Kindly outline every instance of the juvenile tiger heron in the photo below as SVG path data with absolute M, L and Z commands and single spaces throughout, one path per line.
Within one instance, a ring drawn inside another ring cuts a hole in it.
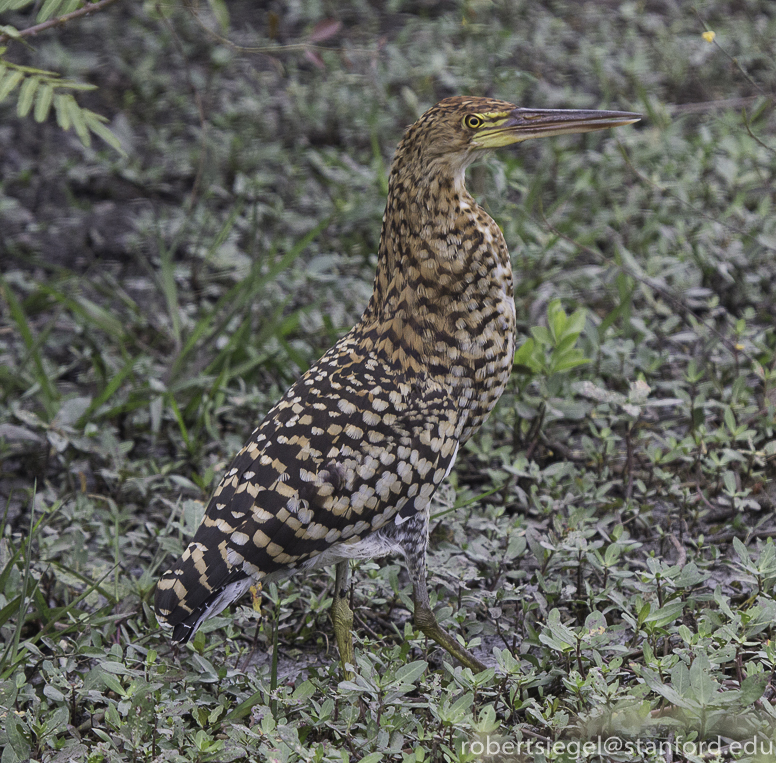
M 481 426 L 503 392 L 511 371 L 515 346 L 515 310 L 510 257 L 500 229 L 465 189 L 465 168 L 487 152 L 529 139 L 593 131 L 635 123 L 639 114 L 614 111 L 529 109 L 487 97 L 452 97 L 439 102 L 406 131 L 392 162 L 373 295 L 359 322 L 289 389 L 254 431 L 216 489 L 201 524 L 184 553 L 159 580 L 155 604 L 159 622 L 174 626 L 173 641 L 186 642 L 204 621 L 241 597 L 253 584 L 326 565 L 337 564 L 332 617 L 343 666 L 354 664 L 351 632 L 353 617 L 346 600 L 349 559 L 368 559 L 398 552 L 404 555 L 413 587 L 415 626 L 464 665 L 481 672 L 485 666 L 439 625 L 430 605 L 426 579 L 429 509 L 433 493 L 451 471 L 460 447 Z

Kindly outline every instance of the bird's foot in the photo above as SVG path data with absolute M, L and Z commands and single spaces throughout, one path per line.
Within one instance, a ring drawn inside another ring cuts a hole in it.
M 331 618 L 338 647 L 345 680 L 352 680 L 354 676 L 353 672 L 346 665 L 355 665 L 354 652 L 352 637 L 353 613 L 347 602 L 347 583 L 349 575 L 348 560 L 337 564 L 334 597 L 331 610 Z
M 486 670 L 486 666 L 478 660 L 452 636 L 440 626 L 434 614 L 430 608 L 416 602 L 414 616 L 414 625 L 428 637 L 432 639 L 454 657 L 463 665 L 471 669 L 476 674 Z

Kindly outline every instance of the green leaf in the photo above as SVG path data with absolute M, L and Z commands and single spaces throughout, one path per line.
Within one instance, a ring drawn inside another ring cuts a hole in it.
M 655 672 L 645 668 L 641 668 L 640 674 L 649 688 L 666 699 L 673 705 L 684 708 L 689 709 L 693 707 L 692 703 L 683 697 L 673 686 L 664 684 Z M 686 666 L 682 665 L 686 669 Z
M 13 39 L 22 39 L 20 32 L 18 29 L 10 25 L 0 25 L 0 34 L 4 34 Z M 0 48 L 0 57 L 4 54 L 7 48 L 5 46 Z
M 62 3 L 62 0 L 45 0 L 36 18 L 37 23 L 45 21 L 57 14 L 58 9 Z
M 219 24 L 223 33 L 227 33 L 230 25 L 230 20 L 228 8 L 224 0 L 208 0 L 208 4 L 212 12 Z
M 551 301 L 547 309 L 547 313 L 549 330 L 552 336 L 553 344 L 557 343 L 563 334 L 567 322 L 567 318 L 559 300 L 556 299 Z
M 537 373 L 541 370 L 541 366 L 536 360 L 534 356 L 536 345 L 535 339 L 529 338 L 518 348 L 514 355 L 513 363 L 519 373 Z
M 6 720 L 6 733 L 9 744 L 14 753 L 20 761 L 29 759 L 30 753 L 30 744 L 24 731 L 24 728 L 21 721 L 12 714 L 14 713 L 8 713 Z
M 127 156 L 126 152 L 121 145 L 119 138 L 104 124 L 105 118 L 89 110 L 84 110 L 84 116 L 86 123 L 90 130 L 123 156 Z
M 673 687 L 682 697 L 686 697 L 690 695 L 691 685 L 689 668 L 683 663 L 678 663 L 672 668 L 670 673 L 671 677 L 671 683 Z
M 622 549 L 618 544 L 612 542 L 606 549 L 604 556 L 604 564 L 608 567 L 613 566 L 617 562 L 621 555 Z
M 57 94 L 54 99 L 57 122 L 60 128 L 64 130 L 69 130 L 72 123 L 70 116 L 68 101 L 72 99 L 72 96 L 68 94 Z
M 420 676 L 424 673 L 428 666 L 427 662 L 420 660 L 401 666 L 396 672 L 395 678 L 397 682 L 414 684 Z
M 113 675 L 107 672 L 100 672 L 100 678 L 107 688 L 113 691 L 121 697 L 126 697 L 126 691 L 117 678 Z
M 547 328 L 542 326 L 535 326 L 530 329 L 533 336 L 537 342 L 546 347 L 550 347 L 553 346 L 553 340 Z
M 0 0 L 0 13 L 8 11 L 18 10 L 28 5 L 32 4 L 35 0 Z
M 21 607 L 22 599 L 21 595 L 18 595 L 4 606 L 0 611 L 0 626 L 4 625 L 10 617 L 17 615 Z
M 18 71 L 13 71 L 2 78 L 0 82 L 0 102 L 2 102 L 15 88 L 23 79 L 23 74 Z
M 474 700 L 473 694 L 472 692 L 468 692 L 456 700 L 449 709 L 448 714 L 448 721 L 452 726 L 460 722 L 470 710 Z
M 541 642 L 557 651 L 564 652 L 568 651 L 574 647 L 576 643 L 576 638 L 573 632 L 560 621 L 560 614 L 557 609 L 553 609 L 549 614 L 546 627 L 546 631 L 539 636 Z
M 551 365 L 551 371 L 557 373 L 561 373 L 591 362 L 591 360 L 583 356 L 581 351 L 575 350 L 573 356 L 559 359 Z
M 379 763 L 383 758 L 383 753 L 379 752 L 373 752 L 361 758 L 358 763 Z
M 91 144 L 91 140 L 83 112 L 77 103 L 71 96 L 67 103 L 68 112 L 76 133 L 84 146 L 88 148 Z
M 674 599 L 657 610 L 652 612 L 645 618 L 644 622 L 653 624 L 657 627 L 664 627 L 674 622 L 682 614 L 684 607 L 684 602 L 680 599 Z
M 21 88 L 17 105 L 17 116 L 22 117 L 26 117 L 32 107 L 34 96 L 40 82 L 39 77 L 29 77 L 24 82 Z
M 741 683 L 741 694 L 740 694 L 742 705 L 747 706 L 752 704 L 761 698 L 769 682 L 770 676 L 768 673 L 761 673 L 749 676 Z
M 732 495 L 738 492 L 737 488 L 737 484 L 736 477 L 735 473 L 727 469 L 723 474 L 723 480 L 725 487 L 726 492 L 730 495 Z
M 709 660 L 705 653 L 700 652 L 695 657 L 689 671 L 689 676 L 693 697 L 701 706 L 708 706 L 712 701 L 720 686 L 710 673 L 711 667 Z
M 307 700 L 315 694 L 316 688 L 312 681 L 307 680 L 295 688 L 292 697 L 293 700 L 300 701 Z
M 38 90 L 35 105 L 34 118 L 38 123 L 42 123 L 47 119 L 53 99 L 54 88 L 48 81 Z
M 748 551 L 746 547 L 740 539 L 734 536 L 733 541 L 733 545 L 734 549 L 740 560 L 743 565 L 751 565 L 751 558 Z
M 560 354 L 567 352 L 572 349 L 578 340 L 579 334 L 577 333 L 570 333 L 566 332 L 563 336 L 558 339 L 554 352 Z
M 587 313 L 584 309 L 579 309 L 572 314 L 568 319 L 566 324 L 565 331 L 565 335 L 574 335 L 577 337 L 581 334 L 584 329 L 587 317 Z

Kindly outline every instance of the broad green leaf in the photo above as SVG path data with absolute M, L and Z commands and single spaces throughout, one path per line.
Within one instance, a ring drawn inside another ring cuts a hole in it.
M 565 329 L 565 335 L 575 335 L 577 338 L 581 334 L 585 326 L 587 315 L 585 310 L 580 309 L 576 311 L 568 318 Z
M 562 337 L 558 339 L 555 349 L 555 353 L 562 354 L 572 349 L 578 340 L 579 334 L 565 332 Z
M 361 758 L 358 763 L 379 763 L 383 758 L 383 752 L 373 752 Z
M 396 672 L 395 677 L 398 682 L 414 684 L 425 671 L 428 667 L 428 663 L 422 660 L 418 660 L 402 666 Z
M 29 759 L 30 753 L 30 744 L 27 738 L 23 724 L 13 713 L 8 713 L 5 720 L 6 724 L 6 733 L 8 740 L 10 746 L 17 758 L 21 761 Z
M 533 326 L 530 330 L 536 341 L 547 347 L 551 347 L 553 343 L 550 333 L 546 327 L 540 326 Z
M 685 664 L 680 662 L 675 665 L 671 670 L 671 684 L 678 693 L 683 697 L 688 697 L 691 687 L 690 674 L 689 670 Z
M 734 549 L 740 560 L 742 564 L 746 566 L 751 564 L 751 558 L 748 551 L 746 547 L 743 543 L 738 537 L 733 537 L 733 545 Z
M 579 357 L 582 355 L 581 351 L 575 351 L 575 355 L 570 357 L 562 358 L 553 364 L 551 370 L 556 373 L 559 373 L 570 370 L 579 366 L 587 364 L 591 362 L 587 357 Z
M 316 691 L 316 687 L 312 682 L 308 680 L 296 687 L 292 695 L 292 699 L 299 701 L 308 699 L 314 695 Z
M 653 691 L 666 699 L 673 705 L 688 709 L 693 708 L 693 703 L 689 700 L 685 699 L 674 687 L 663 683 L 655 672 L 646 668 L 641 668 L 639 673 L 649 688 Z
M 470 710 L 474 700 L 473 693 L 468 692 L 456 700 L 449 709 L 448 720 L 453 725 L 460 722 Z
M 645 623 L 651 623 L 658 627 L 664 627 L 672 623 L 681 616 L 684 608 L 684 602 L 680 599 L 674 599 L 655 611 L 652 611 L 644 620 Z
M 690 683 L 692 688 L 692 697 L 702 706 L 708 706 L 719 689 L 719 684 L 711 674 L 711 666 L 707 656 L 704 652 L 699 652 L 694 659 L 689 672 Z
M 770 679 L 770 673 L 760 673 L 751 675 L 744 679 L 741 685 L 741 702 L 745 707 L 752 704 L 761 698 Z
M 518 349 L 514 355 L 513 361 L 514 365 L 525 367 L 525 370 L 534 373 L 539 372 L 540 366 L 534 357 L 536 344 L 534 339 L 528 338 Z M 518 368 L 518 372 L 524 372 L 523 369 Z

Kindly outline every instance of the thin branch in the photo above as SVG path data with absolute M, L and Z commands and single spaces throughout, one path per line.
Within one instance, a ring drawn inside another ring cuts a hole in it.
M 309 41 L 290 43 L 285 45 L 251 46 L 242 46 L 215 31 L 202 20 L 197 9 L 192 2 L 185 0 L 184 5 L 204 32 L 215 41 L 228 47 L 235 52 L 246 54 L 261 54 L 272 56 L 277 54 L 312 51 L 319 52 L 333 52 L 353 54 L 357 53 L 374 55 L 383 45 L 379 43 L 377 50 L 370 48 L 348 47 L 332 47 L 316 45 Z
M 666 288 L 659 285 L 652 279 L 638 275 L 625 265 L 617 263 L 599 251 L 593 249 L 579 242 L 558 230 L 547 218 L 540 200 L 539 205 L 539 212 L 546 227 L 560 238 L 587 253 L 593 258 L 623 272 L 636 281 L 659 294 L 668 302 L 678 309 L 680 317 L 688 324 L 687 314 L 692 315 L 694 319 L 719 340 L 731 353 L 736 352 L 733 342 L 719 331 L 709 322 L 701 317 L 678 296 Z M 751 362 L 754 358 L 745 351 L 738 351 Z
M 625 161 L 628 166 L 635 175 L 645 183 L 658 192 L 664 194 L 678 202 L 681 205 L 690 210 L 695 214 L 703 218 L 720 225 L 731 232 L 742 237 L 753 241 L 756 240 L 754 235 L 733 225 L 720 220 L 716 217 L 699 209 L 670 190 L 665 188 L 658 183 L 650 179 L 637 169 L 631 160 L 624 145 L 620 140 L 619 136 L 615 136 L 618 146 Z M 776 251 L 776 247 L 763 242 L 759 242 L 763 247 L 772 251 Z
M 188 206 L 192 209 L 198 195 L 199 189 L 204 172 L 208 141 L 208 122 L 206 117 L 203 99 L 191 75 L 191 69 L 184 50 L 179 38 L 169 21 L 159 7 L 158 1 L 156 5 L 159 16 L 167 29 L 173 41 L 175 47 L 184 64 L 184 69 L 187 83 L 193 94 L 200 121 L 201 130 L 200 143 L 200 152 L 196 175 L 189 195 Z
M 2 43 L 30 36 L 34 36 L 43 31 L 63 25 L 76 18 L 83 17 L 102 10 L 117 1 L 115 0 L 98 0 L 98 2 L 87 5 L 77 10 L 59 17 L 54 18 L 20 31 L 17 35 L 0 34 L 0 43 Z
M 749 116 L 744 109 L 742 118 L 748 134 L 756 143 L 765 149 L 772 154 L 776 154 L 776 149 L 770 146 L 769 146 L 756 136 L 752 131 Z
M 678 557 L 675 565 L 682 569 L 685 566 L 687 558 L 687 551 L 672 532 L 668 537 L 677 552 Z
M 760 92 L 763 95 L 767 97 L 771 97 L 748 74 L 740 63 L 737 58 L 730 55 L 713 37 L 712 39 L 713 43 L 738 69 L 750 85 Z M 707 32 L 712 32 L 701 15 L 695 7 L 693 10 L 702 25 Z
M 691 114 L 713 112 L 718 112 L 722 110 L 735 109 L 743 108 L 757 101 L 762 96 L 748 96 L 742 97 L 690 103 L 678 104 L 666 104 L 665 107 L 670 114 Z

